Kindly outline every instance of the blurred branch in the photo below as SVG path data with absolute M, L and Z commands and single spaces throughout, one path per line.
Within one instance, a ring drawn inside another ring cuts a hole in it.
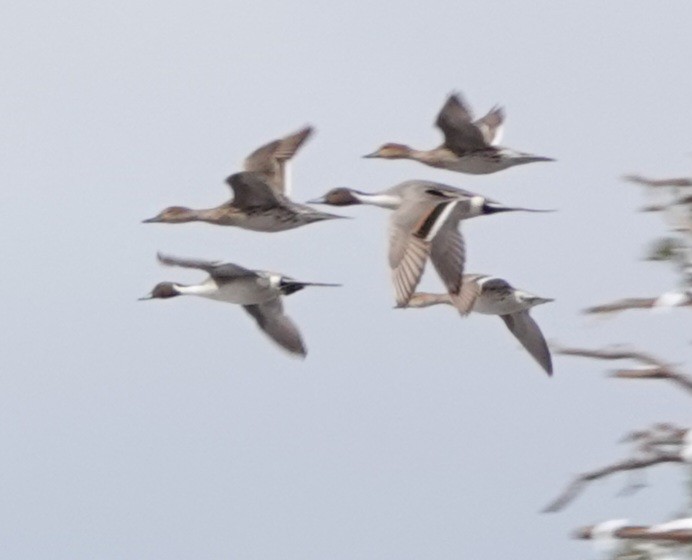
M 632 309 L 650 309 L 654 307 L 660 296 L 659 297 L 639 298 L 627 298 L 618 300 L 608 303 L 590 307 L 583 310 L 583 313 L 588 314 L 601 314 L 621 312 L 622 311 Z M 687 307 L 692 306 L 692 300 L 690 300 L 677 305 L 677 307 Z
M 630 359 L 641 364 L 640 368 L 628 368 L 615 370 L 611 376 L 622 379 L 666 379 L 672 381 L 692 394 L 692 378 L 684 374 L 678 372 L 669 364 L 649 354 L 629 349 L 619 348 L 594 349 L 571 348 L 557 346 L 553 344 L 551 347 L 554 353 L 559 354 L 585 357 L 608 360 Z
M 692 529 L 680 529 L 665 531 L 652 530 L 653 526 L 624 526 L 613 531 L 612 536 L 618 539 L 634 539 L 652 541 L 668 541 L 683 544 L 692 543 Z M 599 538 L 593 533 L 597 525 L 582 527 L 573 533 L 575 538 L 589 540 L 593 538 Z
M 650 179 L 637 174 L 629 174 L 621 177 L 626 181 L 650 187 L 688 187 L 692 186 L 692 178 L 680 178 L 658 179 Z
M 585 488 L 589 482 L 600 479 L 615 473 L 647 468 L 662 463 L 681 463 L 683 460 L 679 453 L 669 453 L 660 452 L 650 457 L 634 459 L 628 459 L 591 471 L 578 475 L 565 489 L 560 495 L 546 506 L 542 511 L 544 513 L 553 513 L 561 510 L 574 500 Z
M 617 347 L 598 349 L 590 349 L 563 347 L 551 343 L 551 349 L 557 354 L 577 356 L 608 360 L 630 359 L 647 365 L 661 367 L 666 367 L 666 364 L 657 358 L 649 354 L 625 348 Z

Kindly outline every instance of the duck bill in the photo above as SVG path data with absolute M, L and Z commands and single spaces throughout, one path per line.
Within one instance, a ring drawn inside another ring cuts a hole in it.
M 557 160 L 554 158 L 527 154 L 520 158 L 524 163 L 545 162 L 554 162 Z
M 159 216 L 156 216 L 151 218 L 143 220 L 142 221 L 141 223 L 157 223 L 161 222 L 161 220 Z
M 498 203 L 486 202 L 483 208 L 484 213 L 488 214 L 511 211 L 538 212 L 538 213 L 549 212 L 554 212 L 554 209 L 534 209 L 519 207 L 510 207 L 504 206 Z
M 366 158 L 367 159 L 372 158 L 376 158 L 380 157 L 379 155 L 379 151 L 375 151 L 375 152 L 370 153 L 362 156 L 362 158 Z
M 327 203 L 325 197 L 323 196 L 318 198 L 309 200 L 305 203 L 308 204 L 325 204 Z

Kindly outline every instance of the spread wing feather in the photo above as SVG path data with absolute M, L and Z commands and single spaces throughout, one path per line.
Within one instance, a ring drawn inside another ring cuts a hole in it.
M 299 331 L 295 324 L 283 311 L 283 306 L 280 298 L 276 298 L 260 304 L 248 305 L 242 306 L 255 320 L 260 329 L 264 331 L 269 337 L 286 350 L 291 353 L 304 357 L 307 353 L 306 349 Z

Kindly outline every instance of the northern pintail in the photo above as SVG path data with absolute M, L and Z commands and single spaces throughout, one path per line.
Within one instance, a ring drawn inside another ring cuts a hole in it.
M 472 302 L 466 297 L 462 287 L 462 278 L 465 255 L 464 241 L 458 227 L 461 220 L 483 215 L 508 211 L 518 211 L 543 212 L 539 210 L 508 207 L 481 195 L 435 182 L 420 180 L 414 180 L 401 183 L 379 193 L 370 194 L 347 188 L 335 188 L 320 198 L 308 202 L 338 206 L 369 204 L 393 210 L 390 221 L 389 261 L 398 306 L 406 306 L 422 275 L 425 264 L 429 258 L 446 287 L 457 309 L 464 315 L 470 311 Z
M 374 152 L 363 157 L 370 158 L 399 159 L 412 159 L 433 167 L 471 174 L 490 174 L 521 164 L 544 161 L 555 161 L 551 158 L 516 151 L 506 147 L 499 146 L 503 130 L 504 112 L 501 107 L 494 107 L 483 117 L 474 121 L 471 112 L 459 94 L 451 94 L 439 113 L 435 124 L 444 134 L 444 144 L 431 150 L 417 150 L 403 144 L 387 143 Z
M 258 325 L 268 336 L 285 349 L 294 354 L 305 356 L 307 352 L 298 329 L 291 319 L 284 314 L 281 296 L 294 293 L 308 286 L 340 286 L 335 284 L 312 282 L 303 282 L 278 273 L 258 270 L 251 270 L 235 264 L 173 257 L 158 253 L 157 257 L 161 264 L 202 270 L 208 273 L 209 277 L 199 284 L 187 285 L 170 282 L 162 282 L 156 285 L 149 296 L 140 299 L 163 299 L 183 295 L 193 295 L 240 305 L 254 318 Z
M 240 227 L 249 230 L 267 232 L 278 232 L 295 228 L 315 222 L 344 217 L 317 211 L 306 205 L 295 203 L 289 199 L 289 174 L 286 168 L 291 158 L 312 133 L 312 127 L 307 127 L 286 137 L 267 144 L 257 149 L 245 160 L 244 167 L 245 171 L 231 175 L 226 181 L 233 191 L 233 199 L 217 207 L 209 209 L 194 209 L 178 206 L 167 207 L 155 217 L 142 221 L 146 223 L 182 223 L 198 221 L 219 225 Z
M 540 297 L 522 290 L 516 289 L 505 280 L 497 277 L 480 274 L 464 274 L 462 291 L 471 302 L 471 311 L 482 314 L 499 315 L 515 337 L 550 376 L 553 372 L 551 356 L 548 347 L 539 327 L 530 315 L 529 310 L 534 306 L 554 301 L 553 299 Z M 408 303 L 407 307 L 420 308 L 440 304 L 454 304 L 448 294 L 414 293 Z

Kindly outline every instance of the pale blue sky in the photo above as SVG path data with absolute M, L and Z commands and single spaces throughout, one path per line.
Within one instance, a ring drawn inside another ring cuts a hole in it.
M 556 357 L 554 379 L 548 379 L 494 316 L 461 319 L 450 309 L 395 311 L 386 260 L 386 212 L 366 207 L 344 210 L 356 219 L 318 224 L 279 234 L 262 234 L 200 224 L 169 226 L 138 223 L 168 205 L 213 206 L 229 195 L 223 181 L 259 145 L 311 122 L 318 132 L 294 162 L 294 197 L 306 201 L 337 185 L 376 191 L 410 178 L 430 178 L 486 194 L 508 204 L 560 209 L 552 215 L 499 215 L 465 223 L 469 271 L 498 274 L 521 288 L 558 300 L 533 313 L 548 338 L 580 346 L 632 341 L 690 367 L 689 313 L 626 314 L 609 321 L 593 321 L 578 314 L 580 308 L 622 296 L 653 295 L 675 285 L 670 269 L 640 262 L 644 244 L 664 230 L 657 216 L 635 214 L 645 195 L 617 178 L 633 170 L 654 176 L 691 174 L 692 75 L 690 69 L 692 5 L 688 2 L 451 2 L 421 2 L 117 2 L 9 2 L 0 19 L 2 200 L 3 277 L 3 346 L 0 388 L 0 547 L 7 558 L 321 560 L 514 557 L 582 559 L 592 553 L 567 536 L 573 527 L 611 517 L 657 522 L 677 508 L 682 474 L 668 467 L 651 474 L 652 487 L 628 499 L 615 498 L 623 479 L 596 485 L 564 513 L 548 516 L 537 513 L 574 473 L 618 457 L 615 442 L 625 430 L 661 420 L 689 423 L 689 401 L 671 386 L 606 380 L 600 363 Z M 344 283 L 342 289 L 306 290 L 285 301 L 310 347 L 307 361 L 292 360 L 269 343 L 238 308 L 191 298 L 162 302 L 136 302 L 160 279 L 197 280 L 195 272 L 161 268 L 154 259 L 157 250 L 277 270 L 299 278 Z M 448 92 L 460 89 L 479 115 L 498 102 L 508 110 L 504 144 L 559 159 L 476 178 L 414 164 L 360 159 L 386 140 L 430 148 L 440 141 L 432 122 Z M 435 290 L 439 280 L 429 274 L 423 287 Z

